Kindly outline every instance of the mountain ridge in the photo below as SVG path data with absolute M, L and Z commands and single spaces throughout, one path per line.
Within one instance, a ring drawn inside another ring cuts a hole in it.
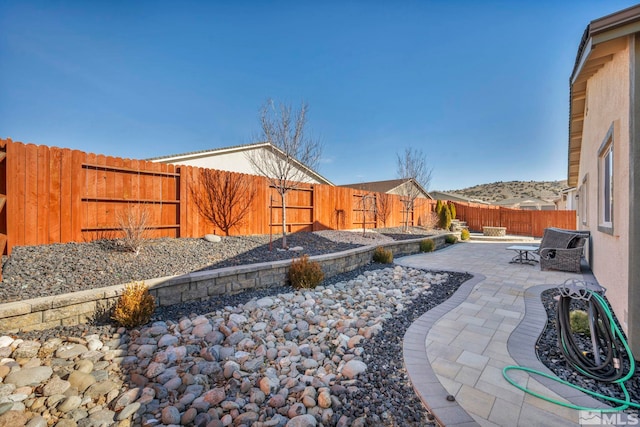
M 494 203 L 509 199 L 526 198 L 534 198 L 549 201 L 554 201 L 561 197 L 561 191 L 567 187 L 567 180 L 560 180 L 556 181 L 501 181 L 485 184 L 481 184 L 461 189 L 453 190 L 442 190 L 442 192 L 458 194 L 468 198 L 477 199 L 490 203 Z

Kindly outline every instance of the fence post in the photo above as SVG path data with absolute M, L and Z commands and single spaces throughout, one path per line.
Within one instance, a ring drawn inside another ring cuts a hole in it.
M 7 250 L 8 233 L 6 219 L 6 213 L 5 208 L 7 196 L 6 187 L 7 170 L 6 165 L 6 148 L 7 140 L 0 139 L 0 256 L 4 255 Z M 2 281 L 2 263 L 0 263 L 0 281 Z
M 177 197 L 179 208 L 179 218 L 178 237 L 186 237 L 186 219 L 187 199 L 186 194 L 187 188 L 186 184 L 185 173 L 186 167 L 180 166 L 176 168 L 177 173 L 179 173 L 178 181 L 178 197 Z

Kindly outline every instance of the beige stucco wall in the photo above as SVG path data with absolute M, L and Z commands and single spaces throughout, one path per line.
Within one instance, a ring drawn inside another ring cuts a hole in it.
M 586 225 L 583 224 L 584 217 L 578 219 L 579 228 L 587 228 L 591 231 L 592 237 L 590 252 L 590 263 L 594 274 L 599 283 L 607 289 L 606 295 L 625 331 L 627 327 L 626 323 L 628 298 L 628 262 L 629 208 L 628 198 L 629 190 L 629 98 L 630 94 L 629 73 L 629 49 L 627 43 L 627 49 L 615 53 L 614 58 L 587 81 L 587 105 L 585 115 L 578 182 L 581 186 L 586 175 L 586 192 L 580 194 L 579 204 L 587 203 L 587 212 Z M 599 231 L 598 199 L 599 195 L 598 152 L 603 143 L 613 123 L 613 170 L 613 235 Z M 579 205 L 577 213 L 583 212 Z
M 255 174 L 244 152 L 236 152 L 232 153 L 227 153 L 214 156 L 198 157 L 177 160 L 171 162 L 176 164 L 192 166 L 222 170 L 248 174 Z
M 212 155 L 196 154 L 183 158 L 164 160 L 153 160 L 165 163 L 170 163 L 178 165 L 183 165 L 214 169 L 241 173 L 255 175 L 257 174 L 247 157 L 247 151 L 238 151 Z M 301 174 L 305 177 L 302 182 L 314 184 L 322 183 L 303 172 Z M 257 149 L 264 151 L 264 155 L 276 157 L 273 154 L 261 148 Z

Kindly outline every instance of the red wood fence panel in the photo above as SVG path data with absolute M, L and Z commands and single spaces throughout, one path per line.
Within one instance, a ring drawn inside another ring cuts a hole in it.
M 192 191 L 201 191 L 200 168 L 162 164 L 139 160 L 116 158 L 73 150 L 19 143 L 8 140 L 0 140 L 0 247 L 8 255 L 13 246 L 86 241 L 104 237 L 117 237 L 121 231 L 116 218 L 132 207 L 149 210 L 149 237 L 198 237 L 204 234 L 221 232 L 204 218 L 195 203 Z M 330 229 L 362 228 L 363 216 L 361 202 L 364 192 L 348 188 L 314 184 L 289 191 L 286 195 L 288 232 Z M 576 228 L 575 211 L 526 211 L 456 202 L 458 218 L 465 220 L 471 230 L 481 231 L 483 225 L 506 226 L 508 233 L 541 236 L 545 227 Z M 263 176 L 243 175 L 256 191 L 250 210 L 243 222 L 229 231 L 234 235 L 281 233 L 282 208 L 280 196 Z M 418 198 L 409 217 L 409 225 L 423 225 L 428 223 L 437 202 Z M 386 227 L 402 226 L 404 204 L 399 195 L 388 195 L 390 208 Z M 365 219 L 367 228 L 384 226 L 380 218 L 369 213 Z M 383 195 L 370 193 L 376 200 Z M 6 203 L 2 203 L 2 194 L 6 194 Z M 6 234 L 6 245 L 1 245 Z M 6 159 L 1 159 L 6 150 Z
M 7 226 L 6 203 L 7 185 L 6 150 L 7 141 L 0 139 L 0 256 L 4 254 L 7 244 Z M 0 281 L 2 281 L 2 263 L 0 263 Z
M 576 229 L 576 212 L 572 210 L 555 211 L 510 209 L 508 208 L 467 203 L 455 202 L 457 218 L 466 222 L 468 227 L 471 231 L 482 232 L 482 226 L 497 226 L 506 227 L 508 234 L 542 237 L 545 228 L 554 227 L 569 229 Z

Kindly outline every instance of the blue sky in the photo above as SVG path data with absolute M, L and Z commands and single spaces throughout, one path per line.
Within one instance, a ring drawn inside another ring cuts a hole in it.
M 297 106 L 303 101 L 309 104 L 308 131 L 325 145 L 319 172 L 337 184 L 396 178 L 396 154 L 408 147 L 422 149 L 433 172 L 429 190 L 448 190 L 497 181 L 567 179 L 568 82 L 582 33 L 589 21 L 633 5 L 630 1 L 602 0 L 550 1 L 278 1 L 239 1 L 232 2 L 0 1 L 0 137 L 28 143 L 64 147 L 121 157 L 144 158 L 256 142 L 259 134 L 258 110 L 267 98 Z

